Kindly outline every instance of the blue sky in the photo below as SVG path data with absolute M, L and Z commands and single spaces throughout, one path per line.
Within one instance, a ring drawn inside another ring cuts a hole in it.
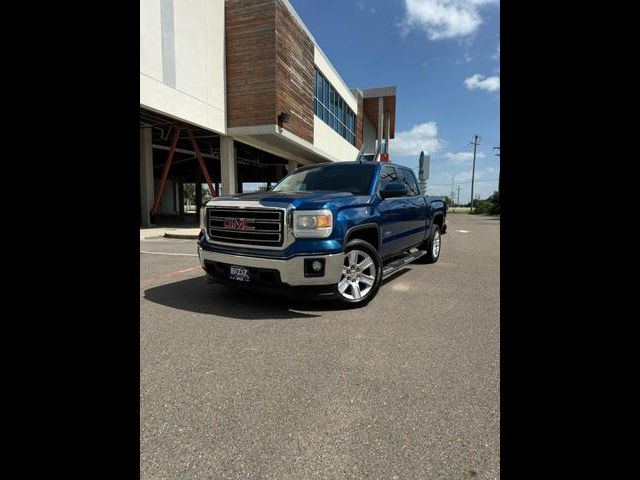
M 392 161 L 416 168 L 421 148 L 430 153 L 432 159 L 428 195 L 449 195 L 453 179 L 455 188 L 460 184 L 460 200 L 468 203 L 470 195 L 472 136 L 477 133 L 481 138 L 476 161 L 476 192 L 484 199 L 496 189 L 500 162 L 492 147 L 500 145 L 499 114 L 499 0 L 289 0 L 335 67 L 349 86 L 364 88 L 392 85 L 397 86 L 395 136 L 390 149 Z

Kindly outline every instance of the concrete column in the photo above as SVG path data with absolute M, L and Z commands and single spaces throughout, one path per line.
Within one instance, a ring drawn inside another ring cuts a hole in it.
M 221 183 L 222 195 L 228 195 L 237 193 L 237 183 L 238 179 L 237 172 L 237 167 L 234 144 L 234 141 L 232 137 L 220 135 L 220 151 L 221 173 Z
M 181 179 L 178 184 L 178 212 L 180 216 L 184 215 L 184 183 Z
M 383 97 L 378 97 L 378 126 L 378 132 L 376 149 L 380 148 L 380 153 L 383 153 L 381 149 L 382 140 L 383 136 L 383 126 L 384 122 L 383 113 L 383 103 L 384 105 Z
M 275 168 L 275 172 L 277 179 L 276 177 L 276 182 L 279 182 L 285 175 L 284 171 L 284 167 L 280 165 L 277 165 Z
M 196 187 L 195 185 L 196 203 L 196 214 L 199 214 L 200 209 L 202 206 L 203 195 L 202 194 L 202 184 L 199 178 L 197 178 Z
M 390 112 L 386 112 L 385 115 L 386 119 L 385 124 L 385 153 L 389 154 L 390 144 Z
M 140 128 L 140 186 L 141 216 L 141 227 L 148 227 L 151 225 L 150 218 L 150 211 L 153 206 L 154 195 L 153 161 L 152 138 L 151 128 Z
M 294 160 L 289 160 L 287 169 L 288 173 L 290 173 L 294 171 L 294 170 L 298 168 L 298 163 Z

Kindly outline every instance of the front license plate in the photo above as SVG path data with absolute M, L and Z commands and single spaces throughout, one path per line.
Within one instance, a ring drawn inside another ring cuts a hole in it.
M 249 271 L 245 267 L 239 266 L 230 266 L 229 273 L 229 278 L 233 280 L 246 282 L 250 282 L 250 278 Z

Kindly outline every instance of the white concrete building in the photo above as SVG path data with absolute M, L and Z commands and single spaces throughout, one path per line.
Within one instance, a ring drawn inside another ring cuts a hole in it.
M 246 183 L 274 183 L 298 165 L 317 162 L 354 160 L 363 144 L 365 152 L 389 152 L 388 146 L 394 135 L 395 87 L 362 90 L 349 88 L 287 0 L 140 0 L 140 182 L 141 226 L 149 226 L 151 219 L 166 215 L 183 217 L 185 192 L 194 184 L 197 204 L 201 203 L 203 182 L 222 194 L 239 193 Z

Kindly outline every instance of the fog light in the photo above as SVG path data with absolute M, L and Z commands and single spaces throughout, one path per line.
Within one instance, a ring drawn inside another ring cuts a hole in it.
M 325 260 L 316 258 L 314 259 L 304 259 L 304 277 L 323 277 L 325 273 Z

